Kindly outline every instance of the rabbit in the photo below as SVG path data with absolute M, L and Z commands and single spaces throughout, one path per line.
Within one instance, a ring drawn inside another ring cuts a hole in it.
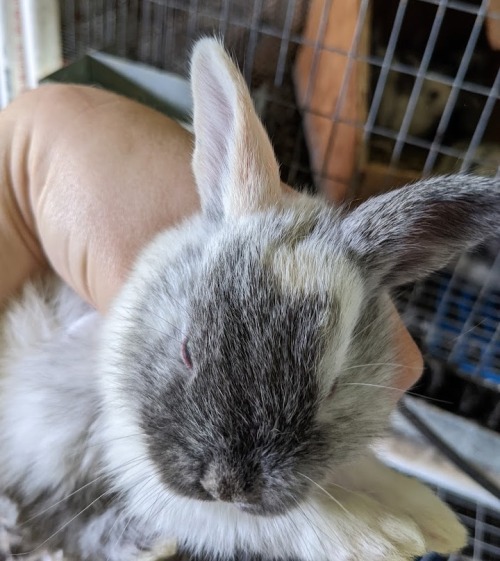
M 408 126 L 408 134 L 417 137 L 427 137 L 435 131 L 447 103 L 452 87 L 446 83 L 435 80 L 430 76 L 423 79 L 416 104 Z M 414 87 L 415 77 L 391 69 L 387 75 L 383 93 L 378 110 L 376 120 L 377 125 L 399 133 L 407 111 L 407 107 Z M 393 63 L 398 64 L 404 63 L 415 68 L 419 67 L 419 61 L 412 55 L 407 53 L 400 55 L 400 59 L 394 56 Z M 375 69 L 373 77 L 373 87 L 375 87 L 379 79 L 380 69 Z M 379 48 L 375 51 L 380 58 L 384 57 L 385 53 L 384 49 Z
M 392 386 L 400 368 L 395 341 L 396 328 L 390 307 L 390 290 L 441 267 L 458 252 L 489 238 L 500 219 L 500 195 L 493 179 L 458 175 L 427 179 L 368 200 L 354 209 L 330 206 L 323 198 L 282 188 L 273 148 L 256 114 L 243 76 L 217 39 L 203 38 L 195 44 L 191 64 L 195 141 L 193 168 L 201 202 L 200 213 L 159 234 L 143 251 L 106 317 L 102 317 L 61 281 L 49 275 L 30 282 L 2 314 L 0 342 L 0 492 L 17 506 L 14 531 L 23 533 L 23 552 L 30 555 L 49 547 L 79 561 L 134 561 L 174 545 L 180 553 L 211 559 L 293 559 L 301 561 L 406 561 L 430 551 L 450 553 L 466 545 L 467 533 L 452 511 L 423 485 L 386 467 L 376 457 L 376 441 L 383 436 L 396 401 Z M 0 553 L 7 559 L 10 554 L 8 542 Z M 20 551 L 12 538 L 12 551 Z

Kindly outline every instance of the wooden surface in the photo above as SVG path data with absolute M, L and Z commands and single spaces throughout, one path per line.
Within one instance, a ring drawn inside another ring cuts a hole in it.
M 295 83 L 298 102 L 303 111 L 304 125 L 313 171 L 317 184 L 327 197 L 337 201 L 343 198 L 364 153 L 361 143 L 362 129 L 354 125 L 363 123 L 366 117 L 367 64 L 359 61 L 349 61 L 348 54 L 351 49 L 359 12 L 359 0 L 335 0 L 328 9 L 326 0 L 312 0 L 303 38 L 311 44 L 300 47 L 295 68 Z M 365 23 L 357 54 L 366 53 L 368 48 L 368 33 L 369 25 Z M 346 72 L 351 65 L 349 75 L 346 79 Z M 320 36 L 323 22 L 324 36 Z M 335 122 L 339 119 L 344 122 Z
M 495 14 L 495 17 L 488 17 L 486 20 L 486 32 L 489 44 L 493 50 L 500 50 L 500 0 L 490 0 L 488 10 L 489 14 Z
M 421 175 L 417 171 L 409 170 L 390 169 L 387 165 L 376 162 L 369 162 L 364 166 L 359 178 L 356 188 L 353 192 L 355 203 L 371 197 L 418 180 Z

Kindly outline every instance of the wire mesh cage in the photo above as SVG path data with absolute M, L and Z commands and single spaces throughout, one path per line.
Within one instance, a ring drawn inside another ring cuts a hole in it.
M 485 0 L 59 0 L 63 64 L 74 62 L 91 50 L 98 50 L 187 76 L 192 45 L 202 35 L 218 33 L 237 60 L 252 91 L 256 105 L 276 149 L 283 180 L 301 189 L 321 190 L 329 199 L 356 202 L 369 196 L 431 174 L 470 171 L 481 175 L 500 176 L 500 130 L 496 125 L 500 116 L 500 1 Z M 500 432 L 500 241 L 492 240 L 477 252 L 464 255 L 443 271 L 394 295 L 410 330 L 422 347 L 429 365 L 418 391 L 446 401 L 448 409 Z M 498 512 L 449 493 L 443 497 L 456 508 L 471 531 L 471 545 L 459 559 L 491 560 L 500 558 L 500 518 Z
M 67 62 L 75 59 L 91 48 L 100 49 L 186 75 L 190 50 L 195 39 L 204 34 L 220 33 L 235 56 L 253 90 L 260 90 L 266 103 L 263 116 L 284 167 L 283 178 L 293 184 L 316 184 L 343 192 L 342 184 L 350 197 L 361 196 L 431 173 L 473 169 L 481 173 L 495 174 L 500 163 L 497 133 L 494 126 L 500 84 L 497 22 L 500 18 L 491 1 L 415 0 L 289 0 L 232 0 L 146 0 L 142 1 L 70 0 L 60 3 L 63 35 L 63 52 Z M 302 126 L 305 130 L 311 162 L 305 149 Z
M 63 54 L 66 63 L 76 60 L 91 48 L 101 50 L 187 76 L 189 68 L 189 57 L 193 43 L 200 36 L 214 33 L 224 37 L 226 44 L 240 65 L 257 98 L 263 101 L 260 105 L 260 113 L 271 135 L 282 166 L 282 176 L 289 182 L 305 186 L 312 185 L 308 155 L 301 129 L 301 116 L 295 100 L 292 78 L 292 65 L 300 40 L 300 36 L 307 14 L 308 3 L 304 0 L 285 1 L 230 2 L 226 0 L 206 0 L 186 2 L 182 0 L 138 1 L 75 1 L 60 2 L 63 39 Z
M 443 500 L 447 501 L 458 515 L 468 530 L 470 538 L 468 547 L 461 553 L 450 557 L 448 561 L 466 561 L 470 560 L 491 561 L 497 561 L 500 557 L 500 518 L 499 513 L 492 509 L 466 500 L 458 495 L 451 493 L 437 490 Z M 424 561 L 442 561 L 439 556 L 428 555 Z

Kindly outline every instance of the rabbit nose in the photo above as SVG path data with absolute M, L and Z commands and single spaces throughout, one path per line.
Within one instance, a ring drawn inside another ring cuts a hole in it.
M 230 484 L 225 480 L 217 481 L 207 480 L 204 478 L 201 482 L 202 486 L 205 490 L 213 499 L 222 501 L 227 502 L 233 502 L 234 498 L 236 494 L 234 490 Z
M 235 474 L 230 472 L 224 473 L 220 473 L 215 466 L 210 466 L 206 471 L 200 482 L 203 488 L 213 499 L 225 502 L 229 502 L 241 504 L 251 504 L 257 502 L 258 499 L 255 492 L 255 486 L 246 484 L 244 489 L 240 480 Z
M 217 476 L 215 469 L 211 468 L 204 475 L 200 482 L 205 491 L 214 499 L 226 502 L 232 502 L 241 498 L 238 486 L 233 478 L 225 476 Z

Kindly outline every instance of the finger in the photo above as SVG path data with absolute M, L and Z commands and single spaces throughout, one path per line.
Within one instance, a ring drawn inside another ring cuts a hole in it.
M 396 358 L 396 362 L 403 365 L 400 369 L 394 381 L 394 386 L 403 390 L 407 390 L 416 383 L 422 374 L 423 370 L 423 357 L 418 347 L 403 323 L 394 306 L 393 307 L 393 315 L 395 343 L 397 351 Z M 401 397 L 401 394 L 396 397 Z

